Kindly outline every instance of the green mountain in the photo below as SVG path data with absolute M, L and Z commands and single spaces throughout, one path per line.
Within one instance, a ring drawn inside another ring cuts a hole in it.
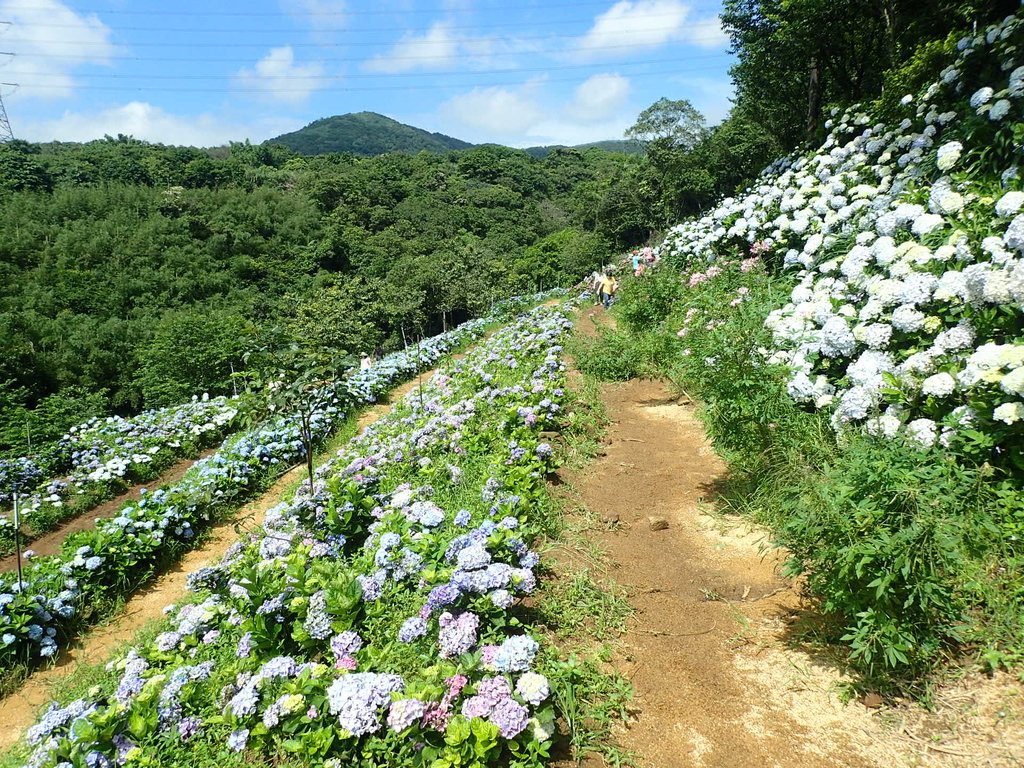
M 345 152 L 365 156 L 374 156 L 391 152 L 414 154 L 424 150 L 438 152 L 470 148 L 472 144 L 438 133 L 433 133 L 401 123 L 382 115 L 371 112 L 359 112 L 320 119 L 299 130 L 270 139 L 266 142 L 284 145 L 303 155 L 317 155 L 336 152 Z

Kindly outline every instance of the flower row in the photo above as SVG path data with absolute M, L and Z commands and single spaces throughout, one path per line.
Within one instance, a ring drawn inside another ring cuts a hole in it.
M 45 507 L 74 514 L 75 508 L 133 482 L 146 481 L 177 458 L 194 454 L 202 448 L 216 443 L 238 426 L 238 399 L 221 397 L 211 399 L 205 396 L 179 406 L 146 411 L 134 417 L 94 418 L 70 430 L 44 458 L 34 460 L 27 457 L 0 461 L 0 505 L 10 510 L 17 492 L 23 520 Z M 11 516 L 0 514 L 0 533 L 10 534 Z

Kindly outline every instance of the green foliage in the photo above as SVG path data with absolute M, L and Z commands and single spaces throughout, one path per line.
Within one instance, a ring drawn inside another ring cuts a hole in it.
M 685 290 L 677 272 L 669 269 L 655 269 L 638 279 L 626 279 L 617 295 L 615 314 L 629 331 L 635 333 L 641 333 L 655 329 L 671 314 L 677 304 L 683 297 Z
M 935 452 L 925 457 L 889 440 L 857 438 L 844 445 L 831 462 L 777 496 L 780 542 L 791 551 L 790 573 L 806 573 L 809 586 L 821 598 L 823 610 L 837 617 L 852 663 L 869 681 L 882 685 L 915 678 L 929 671 L 965 638 L 971 623 L 970 606 L 980 603 L 982 574 L 987 560 L 997 555 L 988 544 L 997 538 L 986 471 L 959 466 L 951 457 Z
M 615 724 L 626 720 L 627 712 L 633 693 L 629 681 L 617 674 L 610 674 L 601 667 L 598 659 L 573 655 L 565 662 L 552 666 L 548 672 L 557 705 L 569 731 L 569 746 L 574 759 L 579 760 L 588 753 L 600 754 L 607 765 L 619 767 L 635 765 L 631 756 L 615 746 L 613 731 Z
M 731 71 L 735 84 L 737 109 L 758 123 L 787 150 L 820 132 L 822 108 L 827 104 L 843 106 L 879 97 L 886 87 L 885 99 L 899 99 L 907 90 L 889 91 L 890 86 L 901 82 L 901 76 L 887 78 L 887 70 L 901 68 L 922 44 L 947 37 L 951 32 L 1003 18 L 1017 9 L 1015 0 L 987 2 L 980 0 L 945 0 L 923 3 L 913 0 L 862 0 L 840 3 L 829 0 L 725 0 L 721 19 L 738 59 Z
M 608 178 L 636 160 L 598 150 L 558 150 L 542 161 L 510 148 L 490 146 L 443 154 L 298 157 L 283 145 L 238 143 L 212 151 L 155 145 L 120 136 L 80 145 L 11 143 L 0 148 L 0 273 L 0 379 L 22 395 L 5 406 L 0 422 L 12 424 L 25 420 L 16 407 L 30 408 L 73 385 L 105 397 L 106 409 L 124 413 L 173 402 L 203 391 L 228 392 L 248 337 L 282 325 L 306 346 L 344 353 L 396 348 L 483 312 L 503 296 L 575 282 L 607 257 L 608 238 L 596 233 L 591 201 L 580 189 L 606 190 Z
M 588 338 L 581 336 L 575 337 L 570 345 L 570 352 L 576 361 L 578 368 L 584 373 L 604 381 L 622 381 L 643 376 L 657 376 L 678 353 L 679 345 L 675 339 L 663 333 L 653 331 L 632 335 L 620 330 L 614 330 L 602 327 L 598 329 L 596 337 Z
M 139 363 L 138 383 L 147 407 L 161 407 L 174 405 L 204 393 L 212 395 L 232 394 L 233 388 L 232 372 L 244 370 L 243 356 L 248 346 L 248 336 L 251 330 L 245 320 L 232 311 L 214 310 L 202 313 L 190 311 L 168 313 L 157 322 L 151 341 L 138 351 Z
M 28 393 L 22 388 L 7 385 L 0 388 L 0 454 L 12 458 L 33 454 L 43 453 L 72 427 L 105 413 L 106 401 L 103 392 L 91 392 L 82 387 L 70 386 L 57 393 L 42 398 L 34 408 L 28 408 L 26 404 Z

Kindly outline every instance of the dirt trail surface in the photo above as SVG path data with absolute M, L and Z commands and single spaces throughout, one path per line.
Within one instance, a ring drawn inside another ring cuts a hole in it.
M 216 563 L 239 537 L 240 531 L 252 530 L 261 523 L 266 512 L 280 501 L 286 491 L 304 476 L 305 466 L 301 465 L 291 469 L 277 480 L 263 495 L 242 507 L 234 516 L 210 529 L 203 546 L 187 553 L 170 569 L 162 574 L 148 587 L 132 596 L 121 613 L 109 623 L 92 629 L 64 652 L 54 666 L 35 671 L 17 691 L 0 700 L 0 750 L 9 749 L 22 737 L 26 729 L 34 723 L 39 709 L 52 699 L 54 687 L 80 665 L 102 663 L 117 649 L 129 642 L 143 626 L 162 617 L 164 607 L 177 601 L 186 594 L 186 575 L 201 567 Z M 430 371 L 392 390 L 387 400 L 366 410 L 356 422 L 361 431 L 387 413 L 395 402 L 434 374 Z
M 939 694 L 937 711 L 929 713 L 914 705 L 870 709 L 857 700 L 844 705 L 838 696 L 845 681 L 835 667 L 792 643 L 792 625 L 808 610 L 795 585 L 779 576 L 781 558 L 764 533 L 714 513 L 715 484 L 725 473 L 690 405 L 680 405 L 660 381 L 638 380 L 602 386 L 602 396 L 612 422 L 603 454 L 589 467 L 566 478 L 600 523 L 591 534 L 611 559 L 609 576 L 624 587 L 637 613 L 621 643 L 619 669 L 635 685 L 634 717 L 619 740 L 638 755 L 642 768 L 832 768 L 836 766 L 1024 766 L 1024 694 L 1016 681 L 981 681 Z M 603 311 L 585 308 L 577 327 L 587 335 L 605 319 Z
M 23 545 L 32 550 L 37 557 L 58 554 L 64 541 L 70 534 L 94 528 L 97 520 L 110 517 L 126 503 L 139 499 L 141 489 L 154 489 L 177 482 L 199 460 L 211 455 L 218 450 L 215 446 L 204 450 L 196 457 L 178 461 L 156 478 L 148 482 L 136 484 L 119 495 L 77 515 L 61 524 L 58 528 L 28 540 L 23 540 Z M 16 555 L 11 555 L 0 559 L 0 572 L 15 570 L 17 566 Z

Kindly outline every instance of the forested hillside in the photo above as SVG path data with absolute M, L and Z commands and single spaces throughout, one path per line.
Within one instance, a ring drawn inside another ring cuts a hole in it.
M 492 146 L 447 154 L 389 155 L 364 159 L 342 154 L 303 159 L 283 147 L 239 145 L 212 152 L 147 144 L 122 137 L 84 145 L 33 145 L 18 141 L 0 147 L 0 404 L 0 450 L 24 453 L 30 435 L 37 445 L 93 414 L 175 404 L 201 393 L 231 394 L 233 373 L 247 368 L 247 353 L 287 342 L 347 355 L 395 348 L 487 309 L 495 301 L 520 291 L 573 282 L 604 260 L 615 243 L 616 232 L 594 226 L 608 188 L 636 162 L 618 154 L 561 150 L 538 162 L 521 152 Z

